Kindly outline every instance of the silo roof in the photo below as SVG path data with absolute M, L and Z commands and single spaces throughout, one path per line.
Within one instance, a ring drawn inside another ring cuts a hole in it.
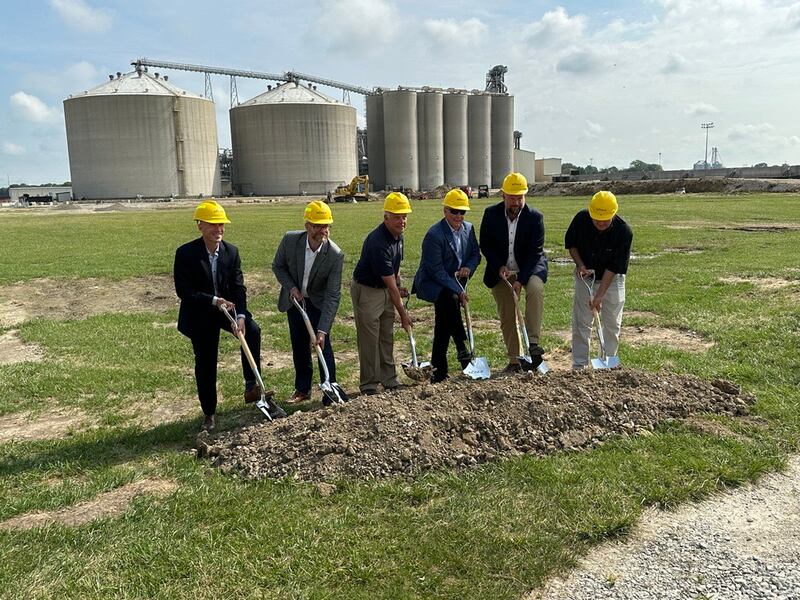
M 263 93 L 238 105 L 241 106 L 288 103 L 293 104 L 321 104 L 344 105 L 344 104 L 319 92 L 315 89 L 292 82 L 287 82 Z
M 166 96 L 175 96 L 206 99 L 201 96 L 181 89 L 161 77 L 156 77 L 147 72 L 138 73 L 134 71 L 129 73 L 125 73 L 91 89 L 71 95 L 70 98 L 89 96 L 122 95 L 143 95 Z

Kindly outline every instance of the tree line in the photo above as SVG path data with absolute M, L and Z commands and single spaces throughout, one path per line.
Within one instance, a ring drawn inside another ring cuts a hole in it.
M 615 166 L 599 168 L 592 165 L 580 166 L 567 162 L 562 164 L 561 174 L 613 174 L 621 172 L 646 172 L 663 171 L 661 165 L 653 163 L 648 163 L 638 159 L 631 162 L 629 167 L 621 169 Z

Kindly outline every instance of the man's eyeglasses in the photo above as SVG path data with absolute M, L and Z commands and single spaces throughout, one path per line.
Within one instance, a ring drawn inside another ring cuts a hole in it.
M 466 214 L 466 210 L 455 209 L 451 208 L 448 207 L 448 212 L 453 215 L 464 215 Z

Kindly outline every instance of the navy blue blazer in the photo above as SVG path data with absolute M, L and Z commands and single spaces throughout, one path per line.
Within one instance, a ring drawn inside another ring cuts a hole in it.
M 471 223 L 464 221 L 462 226 L 466 234 L 467 244 L 462 253 L 463 260 L 459 261 L 456 253 L 455 238 L 445 218 L 431 226 L 423 239 L 420 264 L 415 275 L 412 291 L 420 299 L 431 302 L 436 300 L 443 289 L 450 289 L 455 295 L 462 291 L 455 279 L 454 275 L 462 267 L 468 267 L 472 276 L 481 260 L 479 248 L 474 228 Z
M 225 316 L 212 303 L 214 292 L 211 267 L 204 241 L 201 237 L 179 247 L 176 252 L 174 263 L 174 280 L 176 292 L 181 301 L 178 318 L 178 331 L 190 338 L 197 332 L 216 323 Z M 220 242 L 217 263 L 217 296 L 235 303 L 237 314 L 251 315 L 247 309 L 246 292 L 238 249 L 234 245 L 224 241 Z
M 544 222 L 542 212 L 525 204 L 518 217 L 519 221 L 515 236 L 514 255 L 520 270 L 517 279 L 525 286 L 532 275 L 536 275 L 546 282 L 548 272 L 547 259 L 543 249 L 544 239 Z M 500 267 L 506 265 L 509 254 L 508 227 L 505 212 L 505 205 L 502 201 L 485 209 L 480 229 L 480 248 L 486 259 L 486 268 L 483 279 L 486 286 L 492 288 L 500 281 L 499 274 Z

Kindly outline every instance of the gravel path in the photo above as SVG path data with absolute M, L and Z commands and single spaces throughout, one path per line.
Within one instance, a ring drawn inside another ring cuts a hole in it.
M 785 473 L 771 474 L 757 483 L 672 512 L 648 510 L 634 532 L 625 542 L 607 544 L 595 550 L 564 580 L 553 580 L 541 591 L 534 592 L 528 600 L 634 599 L 639 600 L 699 599 L 718 600 L 757 599 L 781 600 L 800 599 L 800 457 L 792 457 Z

